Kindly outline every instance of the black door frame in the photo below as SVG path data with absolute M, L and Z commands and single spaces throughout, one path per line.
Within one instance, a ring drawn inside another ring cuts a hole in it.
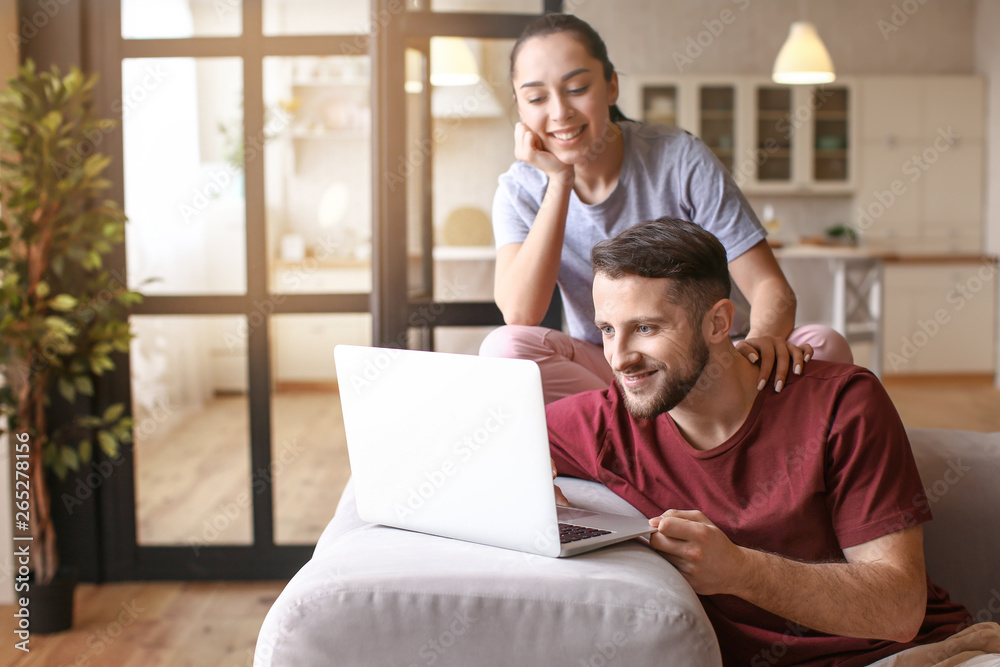
M 406 108 L 404 55 L 406 47 L 425 44 L 433 36 L 444 36 L 489 39 L 516 39 L 527 24 L 544 14 L 562 11 L 563 0 L 544 0 L 539 4 L 543 14 L 499 14 L 431 12 L 427 10 L 402 12 L 396 20 L 389 20 L 377 31 L 373 56 L 376 151 L 373 166 L 375 200 L 373 204 L 375 281 L 372 303 L 376 346 L 406 347 L 411 327 L 421 329 L 423 348 L 433 349 L 433 330 L 438 327 L 469 326 L 498 326 L 504 324 L 502 314 L 493 301 L 434 301 L 433 296 L 431 193 L 430 156 L 423 160 L 424 187 L 421 225 L 423 292 L 417 295 L 409 295 L 407 268 L 407 247 L 398 239 L 407 239 L 407 189 L 389 187 L 383 177 L 406 163 L 409 152 L 404 123 L 399 122 L 399 110 Z M 562 328 L 562 307 L 557 288 L 541 326 L 558 329 Z M 402 5 L 401 0 L 372 0 L 378 16 L 393 16 L 393 9 Z M 425 125 L 422 145 L 433 146 L 429 128 Z M 424 92 L 430 88 L 424 80 Z
M 358 47 L 359 35 L 262 36 L 262 0 L 242 0 L 243 31 L 239 37 L 127 40 L 121 38 L 121 9 L 119 1 L 89 0 L 86 24 L 92 67 L 103 74 L 95 103 L 101 116 L 115 118 L 120 125 L 108 135 L 105 150 L 115 158 L 110 169 L 113 198 L 123 202 L 122 87 L 121 63 L 125 58 L 156 57 L 240 57 L 243 63 L 245 141 L 260 148 L 259 158 L 245 164 L 247 293 L 221 296 L 149 296 L 130 312 L 135 315 L 241 315 L 248 318 L 248 409 L 252 482 L 253 544 L 244 546 L 189 546 L 145 546 L 137 543 L 133 449 L 129 448 L 101 494 L 103 573 L 107 580 L 241 580 L 290 578 L 312 554 L 313 545 L 274 545 L 273 482 L 271 475 L 271 421 L 270 316 L 276 314 L 370 313 L 369 294 L 271 294 L 268 287 L 263 148 L 260 141 L 265 123 L 263 99 L 263 57 L 273 56 L 369 55 Z M 119 402 L 132 405 L 129 360 L 123 356 L 103 399 L 108 403 Z M 113 259 L 122 276 L 127 274 L 123 247 Z
M 244 130 L 248 145 L 264 132 L 263 57 L 270 56 L 370 55 L 372 66 L 372 100 L 373 292 L 369 294 L 272 294 L 268 291 L 263 158 L 248 161 L 245 168 L 247 293 L 240 295 L 210 296 L 150 296 L 129 312 L 135 315 L 242 315 L 249 318 L 267 303 L 267 314 L 248 330 L 248 357 L 251 472 L 263 483 L 262 492 L 252 494 L 254 544 L 245 546 L 203 546 L 195 556 L 192 546 L 144 546 L 137 543 L 135 501 L 134 450 L 125 446 L 115 471 L 99 491 L 102 563 L 100 580 L 225 580 L 288 579 L 311 557 L 312 545 L 274 545 L 271 463 L 271 381 L 269 359 L 270 314 L 370 313 L 373 318 L 373 340 L 376 345 L 407 347 L 409 324 L 430 310 L 436 317 L 424 328 L 429 341 L 438 326 L 486 326 L 503 324 L 501 313 L 493 302 L 434 302 L 429 293 L 412 297 L 408 293 L 406 245 L 407 214 L 404 188 L 394 193 L 380 177 L 404 159 L 407 150 L 404 124 L 399 122 L 398 112 L 405 107 L 404 44 L 437 35 L 513 39 L 538 15 L 408 12 L 403 0 L 371 0 L 372 29 L 369 35 L 269 36 L 262 35 L 263 0 L 242 0 L 243 31 L 239 37 L 127 40 L 121 38 L 121 6 L 116 0 L 83 0 L 84 68 L 101 72 L 102 78 L 94 99 L 99 115 L 117 120 L 119 125 L 105 136 L 102 150 L 113 157 L 108 175 L 113 184 L 108 196 L 123 203 L 122 59 L 145 57 L 238 57 L 243 59 L 244 101 Z M 98 403 L 131 402 L 130 364 L 127 355 L 120 355 L 114 375 L 99 388 Z M 424 275 L 431 279 L 430 216 L 426 213 L 421 221 L 425 238 Z M 122 278 L 128 274 L 124 247 L 118 248 L 110 263 Z M 562 317 L 557 294 L 544 324 L 558 328 Z M 542 0 L 543 13 L 561 11 L 562 0 Z

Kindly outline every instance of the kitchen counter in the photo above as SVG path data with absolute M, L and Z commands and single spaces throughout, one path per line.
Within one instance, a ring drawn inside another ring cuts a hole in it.
M 814 244 L 798 244 L 772 249 L 777 258 L 800 259 L 816 258 L 821 259 L 863 259 L 876 258 L 888 263 L 962 263 L 995 264 L 999 261 L 996 256 L 977 253 L 951 253 L 935 251 L 897 251 L 877 246 L 864 245 L 856 246 L 818 245 Z

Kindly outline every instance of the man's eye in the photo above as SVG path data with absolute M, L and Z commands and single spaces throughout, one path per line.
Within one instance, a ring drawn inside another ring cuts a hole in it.
M 609 326 L 603 326 L 605 327 L 601 327 L 601 330 L 604 335 L 613 335 L 614 331 L 613 327 Z
M 645 334 L 650 333 L 653 331 L 652 327 L 651 327 L 647 325 L 639 325 L 637 330 L 641 333 Z

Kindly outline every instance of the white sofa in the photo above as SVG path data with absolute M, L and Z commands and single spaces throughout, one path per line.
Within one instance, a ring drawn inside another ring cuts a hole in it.
M 367 524 L 358 519 L 350 484 L 311 559 L 292 579 L 271 608 L 259 633 L 254 667 L 328 665 L 367 667 L 433 665 L 558 665 L 596 667 L 609 664 L 708 667 L 721 664 L 717 641 L 695 593 L 669 564 L 641 542 L 633 541 L 569 559 L 551 559 Z M 966 606 L 978 621 L 1000 619 L 1000 435 L 938 430 L 910 430 L 911 442 L 936 519 L 925 527 L 927 563 L 932 578 Z M 601 485 L 574 479 L 560 479 L 560 485 L 573 504 L 588 508 L 638 514 L 630 506 Z

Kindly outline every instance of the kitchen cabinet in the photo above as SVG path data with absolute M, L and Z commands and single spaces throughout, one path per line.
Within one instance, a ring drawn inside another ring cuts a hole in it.
M 980 76 L 913 76 L 909 77 L 866 77 L 861 80 L 861 145 L 859 167 L 859 185 L 853 205 L 855 224 L 868 244 L 891 248 L 901 252 L 929 252 L 978 253 L 982 250 L 984 130 L 984 86 Z
M 970 258 L 969 261 L 888 262 L 885 267 L 885 318 L 883 344 L 883 372 L 889 375 L 924 374 L 993 374 L 995 365 L 995 307 L 997 272 L 996 261 L 984 258 Z
M 372 324 L 371 315 L 366 313 L 344 314 L 286 314 L 273 316 L 271 320 L 271 334 L 273 349 L 273 377 L 277 383 L 334 383 L 337 379 L 334 357 L 334 347 L 339 344 L 366 346 L 372 345 Z
M 750 194 L 850 194 L 855 186 L 854 164 L 857 101 L 853 83 L 847 78 L 825 86 L 784 86 L 759 78 L 743 84 L 744 106 L 750 111 L 741 118 L 747 125 L 742 135 L 750 138 L 750 145 L 740 153 L 750 158 L 744 161 L 742 188 Z
M 747 194 L 850 194 L 855 187 L 854 162 L 857 102 L 853 84 L 849 79 L 825 86 L 783 86 L 759 77 L 675 77 L 637 76 L 623 84 L 622 102 L 626 112 L 638 120 L 678 126 L 701 138 L 720 160 Z

